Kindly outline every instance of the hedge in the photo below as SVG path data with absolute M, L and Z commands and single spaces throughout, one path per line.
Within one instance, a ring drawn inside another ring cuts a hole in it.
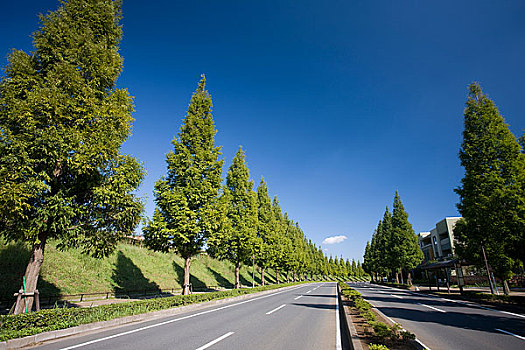
M 187 295 L 179 295 L 168 297 L 142 300 L 124 303 L 104 305 L 87 308 L 65 308 L 47 309 L 37 312 L 15 315 L 0 315 L 0 341 L 32 335 L 48 331 L 57 330 L 94 322 L 105 321 L 126 316 L 135 315 L 192 304 L 221 299 L 268 290 L 299 284 L 300 282 L 265 286 L 248 289 L 242 289 Z

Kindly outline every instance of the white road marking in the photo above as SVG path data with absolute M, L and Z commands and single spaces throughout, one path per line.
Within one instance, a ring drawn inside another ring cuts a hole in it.
M 300 295 L 297 297 L 293 299 L 296 300 L 300 299 L 303 295 Z
M 235 333 L 233 332 L 229 332 L 220 337 L 202 346 L 195 350 L 203 350 L 213 345 L 230 336 Z
M 515 313 L 504 311 L 499 311 L 502 313 L 508 314 L 519 317 L 524 318 L 525 318 L 525 315 L 523 315 Z
M 266 313 L 266 315 L 269 315 L 282 308 L 286 306 L 286 304 L 284 304 Z
M 446 313 L 446 311 L 430 306 L 425 304 L 419 303 L 418 304 L 434 310 L 441 312 Z
M 496 330 L 507 334 L 510 335 L 514 336 L 522 340 L 525 340 L 525 337 L 518 335 L 515 334 L 508 331 L 507 331 L 500 329 L 494 329 Z
M 312 290 L 308 290 L 310 291 L 306 292 L 306 294 L 310 294 L 308 293 L 312 292 Z
M 269 297 L 300 288 L 305 286 L 301 285 L 296 287 L 278 292 L 254 298 L 237 303 L 228 305 L 214 309 L 208 310 L 201 312 L 166 321 L 135 329 L 128 331 L 105 337 L 97 339 L 83 343 L 60 349 L 61 350 L 69 350 L 82 347 L 96 343 L 115 338 L 122 336 L 131 334 L 164 325 L 183 320 L 206 314 L 236 306 Z
M 389 294 L 392 296 L 400 299 L 403 299 L 403 297 L 393 294 Z
M 340 332 L 340 328 L 339 309 L 339 304 L 338 299 L 339 301 L 337 286 L 336 287 L 336 311 L 335 315 L 336 319 L 336 350 L 342 350 L 341 336 Z

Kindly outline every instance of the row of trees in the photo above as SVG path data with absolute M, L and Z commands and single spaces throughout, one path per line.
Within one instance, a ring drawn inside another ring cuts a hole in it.
M 251 264 L 254 260 L 261 270 L 261 278 L 264 285 L 264 272 L 269 268 L 276 269 L 279 282 L 279 271 L 286 271 L 288 279 L 291 272 L 295 281 L 297 275 L 321 274 L 328 270 L 323 265 L 325 259 L 321 249 L 308 241 L 297 223 L 293 222 L 281 209 L 277 198 L 270 199 L 266 182 L 262 178 L 256 191 L 247 166 L 244 152 L 240 146 L 228 170 L 224 186 L 222 179 L 223 160 L 219 160 L 221 147 L 215 145 L 216 130 L 213 122 L 211 98 L 205 87 L 206 80 L 203 75 L 197 89 L 193 95 L 186 115 L 178 135 L 172 142 L 174 149 L 166 155 L 167 175 L 156 182 L 154 191 L 156 207 L 152 220 L 147 219 L 143 228 L 145 243 L 149 248 L 160 251 L 175 251 L 185 259 L 183 294 L 189 294 L 191 258 L 205 249 L 212 256 L 229 261 L 235 265 L 235 289 L 240 287 L 239 272 L 242 264 Z
M 346 263 L 343 259 L 342 256 L 338 259 L 337 257 L 333 259 L 331 255 L 327 263 L 327 268 L 326 275 L 345 278 L 350 277 L 364 277 L 367 275 L 362 266 L 360 261 L 358 259 L 357 264 L 353 258 L 351 263 L 347 258 Z
M 364 270 L 377 280 L 381 276 L 395 276 L 396 283 L 404 283 L 404 274 L 407 274 L 407 282 L 411 284 L 411 270 L 415 268 L 423 259 L 423 254 L 419 247 L 418 240 L 408 219 L 408 215 L 405 210 L 397 190 L 394 197 L 393 210 L 391 214 L 387 206 L 383 216 L 373 234 L 371 242 L 367 242 L 365 250 L 363 266 Z
M 492 100 L 483 93 L 478 83 L 472 83 L 469 88 L 469 93 L 464 114 L 463 142 L 459 154 L 461 164 L 465 169 L 465 175 L 456 191 L 460 198 L 458 209 L 463 218 L 456 225 L 454 232 L 456 243 L 456 253 L 462 258 L 479 267 L 485 267 L 483 250 L 488 260 L 489 269 L 504 281 L 504 290 L 507 295 L 509 290 L 507 281 L 513 273 L 523 269 L 525 258 L 525 153 L 525 135 L 521 139 L 521 144 L 511 132 Z

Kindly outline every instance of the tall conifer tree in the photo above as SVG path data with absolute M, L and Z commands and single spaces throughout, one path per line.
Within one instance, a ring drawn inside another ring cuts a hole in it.
M 403 273 L 403 269 L 406 269 L 408 273 L 420 263 L 423 258 L 423 254 L 419 247 L 418 239 L 408 219 L 408 214 L 405 210 L 398 192 L 396 191 L 393 204 L 392 225 L 392 239 L 391 243 L 395 256 L 395 262 L 394 267 L 398 268 L 401 276 L 401 283 L 404 283 Z
M 246 263 L 250 260 L 255 252 L 255 248 L 257 236 L 258 209 L 257 204 L 257 195 L 253 190 L 253 183 L 250 179 L 249 171 L 245 161 L 245 154 L 240 146 L 227 173 L 227 188 L 224 193 L 228 197 L 227 216 L 230 229 L 227 231 L 220 231 L 210 237 L 209 244 L 218 258 L 230 260 L 235 266 L 235 288 L 240 288 L 240 270 L 241 264 Z
M 132 98 L 125 89 L 117 89 L 115 83 L 122 69 L 122 59 L 118 52 L 121 35 L 121 1 L 101 0 L 71 0 L 63 3 L 59 9 L 41 17 L 41 28 L 33 34 L 34 49 L 30 54 L 15 49 L 9 56 L 5 74 L 0 83 L 0 232 L 9 239 L 22 240 L 32 246 L 31 256 L 25 273 L 26 291 L 31 292 L 35 290 L 43 261 L 46 242 L 52 238 L 61 240 L 60 247 L 81 246 L 84 252 L 99 257 L 108 255 L 124 235 L 131 234 L 138 223 L 143 206 L 132 194 L 143 178 L 143 169 L 134 158 L 120 154 L 120 147 L 131 133 L 133 103 Z M 19 314 L 24 307 L 23 303 L 14 311 Z M 28 297 L 28 310 L 34 298 Z
M 525 157 L 516 138 L 509 130 L 493 101 L 484 95 L 478 83 L 472 83 L 469 88 L 469 94 L 464 115 L 464 123 L 463 142 L 459 155 L 462 165 L 466 170 L 460 186 L 456 191 L 461 198 L 457 208 L 463 217 L 456 225 L 454 232 L 457 243 L 457 250 L 460 255 L 483 267 L 482 246 L 486 251 L 488 260 L 499 277 L 506 281 L 511 275 L 511 271 L 517 260 L 525 261 Z
M 212 108 L 211 98 L 205 87 L 205 76 L 203 75 L 197 89 L 193 95 L 185 118 L 177 137 L 172 142 L 174 150 L 169 152 L 166 157 L 167 167 L 167 175 L 155 183 L 155 201 L 157 205 L 152 221 L 148 220 L 143 229 L 146 245 L 155 250 L 166 251 L 173 249 L 185 259 L 184 271 L 183 294 L 189 294 L 191 258 L 200 252 L 211 233 L 219 230 L 222 223 L 220 205 L 218 198 L 221 185 L 222 160 L 219 160 L 220 152 L 220 147 L 216 146 L 214 139 L 216 132 L 211 112 Z
M 271 200 L 268 194 L 268 189 L 263 178 L 262 177 L 257 189 L 258 207 L 258 223 L 257 227 L 258 237 L 258 245 L 256 253 L 256 261 L 261 269 L 261 281 L 262 285 L 265 285 L 264 273 L 267 268 L 277 266 L 277 261 L 280 248 L 278 243 L 277 230 L 277 226 Z

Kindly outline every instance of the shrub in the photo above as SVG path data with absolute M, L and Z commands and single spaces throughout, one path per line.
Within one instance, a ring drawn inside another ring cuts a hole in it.
M 287 283 L 289 284 L 272 285 L 248 289 L 239 289 L 217 292 L 187 295 L 177 295 L 170 297 L 153 299 L 149 299 L 117 304 L 111 304 L 88 308 L 69 308 L 47 309 L 37 312 L 15 315 L 0 315 L 0 341 L 31 335 L 47 331 L 62 329 L 99 321 L 104 321 L 126 316 L 141 314 L 196 303 L 242 295 L 262 291 L 280 288 L 300 283 Z
M 392 332 L 391 328 L 386 325 L 385 323 L 377 321 L 379 322 L 373 322 L 373 328 L 376 335 L 377 336 L 382 339 L 390 338 L 392 336 Z
M 371 309 L 371 304 L 361 298 L 355 298 L 354 301 L 355 306 L 362 311 L 367 311 Z
M 385 345 L 379 344 L 369 344 L 369 349 L 372 350 L 390 350 Z
M 416 335 L 408 331 L 401 331 L 400 335 L 404 341 L 412 340 L 416 339 Z
M 371 322 L 376 321 L 376 316 L 372 311 L 368 310 L 369 311 L 363 312 L 362 311 L 361 316 L 367 320 L 367 322 Z

